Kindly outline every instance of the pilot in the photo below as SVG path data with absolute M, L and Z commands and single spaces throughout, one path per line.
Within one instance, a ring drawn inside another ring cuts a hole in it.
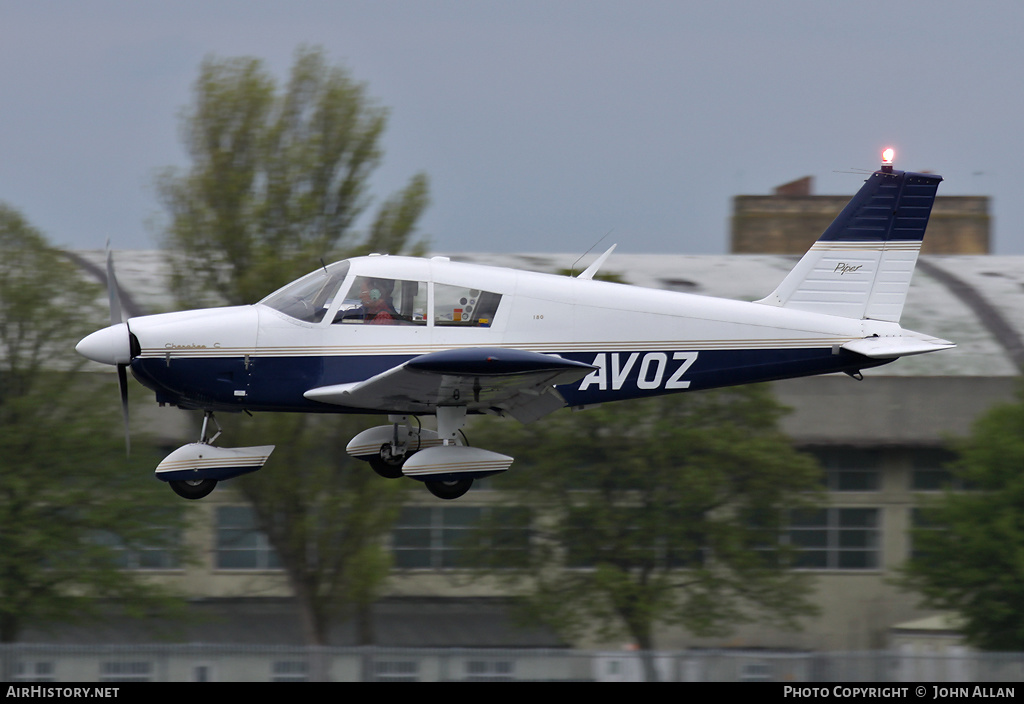
M 362 305 L 364 323 L 393 325 L 400 323 L 400 316 L 394 307 L 392 300 L 394 281 L 387 279 L 362 279 L 361 283 L 360 298 Z

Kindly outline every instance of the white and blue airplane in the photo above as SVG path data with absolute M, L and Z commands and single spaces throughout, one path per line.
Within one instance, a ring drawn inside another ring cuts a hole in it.
M 756 302 L 743 302 L 599 281 L 593 278 L 611 249 L 575 278 L 454 262 L 444 257 L 365 256 L 325 265 L 254 304 L 121 319 L 112 264 L 108 256 L 112 325 L 83 338 L 76 350 L 91 360 L 117 366 L 127 429 L 126 371 L 155 393 L 158 403 L 205 411 L 201 439 L 176 450 L 158 465 L 155 475 L 186 499 L 204 498 L 220 481 L 262 468 L 275 446 L 229 448 L 216 446 L 215 412 L 297 412 L 382 414 L 389 421 L 353 437 L 347 451 L 385 477 L 420 479 L 435 496 L 446 499 L 461 497 L 477 478 L 508 470 L 514 458 L 464 444 L 461 431 L 469 414 L 491 413 L 530 423 L 564 407 L 578 408 L 613 401 L 837 372 L 860 378 L 861 371 L 902 357 L 951 348 L 951 342 L 903 329 L 899 321 L 941 176 L 894 170 L 889 149 L 880 166 L 772 294 Z M 420 415 L 437 416 L 437 431 L 420 427 Z

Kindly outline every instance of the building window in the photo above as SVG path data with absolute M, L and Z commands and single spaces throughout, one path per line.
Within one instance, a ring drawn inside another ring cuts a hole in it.
M 880 511 L 876 508 L 830 508 L 826 509 L 797 511 L 792 513 L 788 535 L 789 544 L 797 548 L 794 567 L 808 569 L 839 569 L 858 570 L 877 569 L 880 565 Z
M 481 547 L 479 540 L 488 539 L 488 551 L 498 551 L 501 563 L 514 564 L 520 561 L 529 544 L 528 509 L 509 509 L 493 507 L 447 506 L 406 506 L 402 511 L 392 534 L 392 546 L 396 567 L 410 569 L 453 569 L 470 567 L 465 558 L 466 549 Z M 490 519 L 497 525 L 485 539 L 478 531 L 481 520 Z
M 419 680 L 419 661 L 408 659 L 376 659 L 373 663 L 373 681 L 399 682 L 414 682 Z
M 308 681 L 308 663 L 303 660 L 281 660 L 273 662 L 272 667 L 271 681 L 276 682 L 303 682 Z
M 137 682 L 152 681 L 152 663 L 148 661 L 108 661 L 101 664 L 100 682 Z
M 54 663 L 46 660 L 18 660 L 14 666 L 14 681 L 21 682 L 49 682 L 56 681 Z
M 566 550 L 565 565 L 572 569 L 591 569 L 602 563 L 630 564 L 672 569 L 683 569 L 703 566 L 706 543 L 705 537 L 698 533 L 683 535 L 672 529 L 663 530 L 652 526 L 644 518 L 642 509 L 620 508 L 615 511 L 616 519 L 609 525 L 588 509 L 571 510 L 565 520 L 574 537 Z
M 824 471 L 827 490 L 838 492 L 877 491 L 881 489 L 881 452 L 872 449 L 845 447 L 812 448 L 811 453 L 816 456 Z
M 948 468 L 948 464 L 956 457 L 950 451 L 938 448 L 918 449 L 912 453 L 912 470 L 911 487 L 913 491 L 938 491 L 950 488 L 959 489 L 963 488 L 962 483 L 957 480 Z
M 191 672 L 191 677 L 190 681 L 195 682 L 214 682 L 214 671 L 212 665 L 193 665 Z
M 909 550 L 911 558 L 919 558 L 924 556 L 925 552 L 922 550 L 914 539 L 915 535 L 915 531 L 924 530 L 930 531 L 943 530 L 945 526 L 937 522 L 933 512 L 927 509 L 919 507 L 912 507 L 910 513 L 910 529 L 908 537 Z
M 247 569 L 251 570 L 270 569 L 280 569 L 280 562 L 266 535 L 257 529 L 253 510 L 247 506 L 219 506 L 216 513 L 216 567 L 220 569 Z
M 472 659 L 465 662 L 465 681 L 514 681 L 515 665 L 513 660 L 499 659 Z
M 179 569 L 181 565 L 178 557 L 169 550 L 163 547 L 141 546 L 127 547 L 121 538 L 111 531 L 96 531 L 91 538 L 98 544 L 106 546 L 115 552 L 114 561 L 119 568 L 127 570 L 168 570 Z

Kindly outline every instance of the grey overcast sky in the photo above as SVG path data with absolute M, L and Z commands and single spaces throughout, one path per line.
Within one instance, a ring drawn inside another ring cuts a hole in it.
M 188 101 L 204 56 L 260 56 L 283 82 L 299 45 L 322 45 L 332 62 L 344 64 L 391 113 L 383 163 L 373 182 L 379 200 L 422 170 L 432 179 L 432 204 L 421 225 L 436 252 L 584 252 L 604 236 L 622 252 L 715 254 L 727 251 L 731 196 L 768 193 L 779 184 L 811 174 L 817 194 L 853 194 L 865 177 L 850 171 L 877 168 L 882 147 L 895 146 L 898 169 L 935 171 L 945 177 L 939 194 L 992 196 L 994 254 L 1024 254 L 1024 176 L 1024 4 L 1018 0 L 839 1 L 376 0 L 0 0 L 0 199 L 19 210 L 57 245 L 100 249 L 108 237 L 120 249 L 156 247 L 153 219 L 161 213 L 152 185 L 159 168 L 188 165 L 179 140 L 179 114 Z

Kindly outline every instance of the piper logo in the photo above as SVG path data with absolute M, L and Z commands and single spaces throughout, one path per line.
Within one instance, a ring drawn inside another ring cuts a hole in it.
M 857 271 L 863 267 L 863 265 L 851 265 L 841 262 L 836 265 L 833 273 L 840 273 L 841 276 L 847 273 L 852 273 Z
M 592 365 L 600 367 L 583 379 L 578 390 L 583 392 L 593 385 L 602 390 L 618 390 L 627 384 L 642 390 L 664 389 L 669 390 L 681 390 L 689 388 L 691 382 L 681 378 L 697 359 L 699 353 L 677 351 L 672 353 L 658 352 L 638 353 L 600 353 L 596 355 Z

